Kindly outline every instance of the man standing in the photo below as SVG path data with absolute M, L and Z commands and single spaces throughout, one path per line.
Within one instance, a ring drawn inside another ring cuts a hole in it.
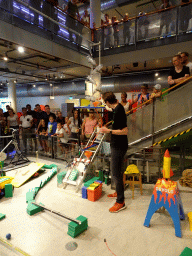
M 189 57 L 189 53 L 187 52 L 183 52 L 180 54 L 182 59 L 182 64 L 188 67 L 189 67 L 190 73 L 191 76 L 192 74 L 192 62 L 189 62 L 189 58 L 188 60 Z
M 27 115 L 27 110 L 24 106 L 22 109 L 23 116 L 20 117 L 20 122 L 19 120 L 20 126 L 20 127 L 22 130 L 22 137 L 25 154 L 27 151 L 27 139 L 30 138 L 30 146 L 32 149 L 31 132 L 33 131 L 31 131 L 33 123 L 33 117 L 31 115 Z
M 48 125 L 49 119 L 49 117 L 52 116 L 54 117 L 54 120 L 56 120 L 56 115 L 50 111 L 50 109 L 49 105 L 45 105 L 45 120 Z
M 182 61 L 182 59 L 180 55 L 175 55 L 173 58 L 173 63 L 174 67 L 172 69 L 171 67 L 170 73 L 168 77 L 168 83 L 170 87 L 170 88 L 175 85 L 182 82 L 183 81 L 190 75 L 189 67 L 183 66 Z M 181 84 L 175 88 L 169 91 L 173 91 L 183 86 L 183 84 Z
M 124 195 L 123 172 L 123 163 L 124 157 L 128 148 L 128 144 L 127 133 L 128 133 L 127 122 L 125 111 L 123 106 L 119 103 L 118 102 L 115 95 L 111 92 L 107 92 L 103 94 L 103 99 L 106 104 L 108 107 L 113 109 L 113 116 L 112 129 L 109 129 L 103 126 L 100 130 L 101 133 L 110 133 L 111 135 L 111 164 L 110 168 L 115 182 L 116 188 L 116 192 L 107 196 L 112 198 L 117 197 L 116 204 L 108 210 L 112 213 L 115 213 L 120 211 L 126 208 L 124 200 Z
M 41 110 L 41 108 L 39 104 L 37 104 L 35 105 L 36 113 L 36 121 L 37 119 L 36 124 L 36 125 L 37 130 L 41 119 L 44 119 L 45 121 L 46 117 L 47 117 L 45 112 Z

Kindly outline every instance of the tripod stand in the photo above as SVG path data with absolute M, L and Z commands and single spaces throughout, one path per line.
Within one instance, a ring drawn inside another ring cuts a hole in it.
M 4 151 L 8 148 L 10 144 L 13 144 L 15 148 L 16 152 L 13 158 L 9 164 L 14 164 L 12 165 L 16 166 L 20 164 L 24 164 L 30 162 L 28 158 L 24 156 L 23 155 L 18 146 L 18 143 L 16 137 L 16 131 L 18 130 L 11 128 L 9 129 L 12 130 L 12 136 L 0 136 L 0 138 L 5 138 L 12 137 L 12 140 L 4 147 L 0 153 L 0 161 L 2 161 L 4 160 L 1 160 L 1 156 L 5 155 Z

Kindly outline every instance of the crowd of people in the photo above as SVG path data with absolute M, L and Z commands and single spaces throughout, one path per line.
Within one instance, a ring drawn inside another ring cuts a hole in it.
M 86 26 L 94 29 L 94 41 L 96 42 L 101 41 L 104 48 L 117 47 L 124 44 L 124 45 L 134 43 L 135 18 L 134 20 L 128 13 L 124 14 L 119 21 L 117 16 L 109 17 L 109 14 L 105 13 L 104 17 L 101 21 L 101 29 L 98 31 L 94 22 L 90 25 L 90 14 L 86 8 L 81 16 L 77 4 L 81 1 L 75 0 L 69 0 L 67 4 L 60 4 L 60 1 L 56 0 L 49 0 L 35 1 L 30 0 L 30 5 L 35 9 L 42 12 L 58 22 L 59 20 L 58 13 L 55 7 L 60 7 L 62 11 L 66 13 L 66 20 L 65 24 L 68 29 L 69 38 L 68 38 L 71 42 L 75 42 L 76 44 L 81 45 L 82 41 L 83 28 Z M 173 20 L 175 20 L 175 12 L 168 11 L 174 6 L 172 2 L 168 0 L 162 0 L 162 4 L 158 7 L 156 9 L 161 12 L 157 14 L 160 21 L 160 26 L 156 36 L 162 36 L 163 27 L 165 29 L 165 35 L 168 35 L 171 30 Z M 141 40 L 148 39 L 149 33 L 150 24 L 154 22 L 153 17 L 146 15 L 148 14 L 141 10 L 136 18 L 137 26 L 137 40 Z M 190 4 L 191 0 L 180 0 L 181 7 L 179 11 L 179 29 L 184 32 L 188 29 L 190 19 L 192 18 L 191 13 L 191 6 Z M 56 35 L 60 29 L 58 24 L 51 24 L 51 20 L 44 18 L 43 21 L 45 27 L 50 28 Z M 39 14 L 36 12 L 34 12 L 34 24 L 39 25 Z M 77 33 L 73 34 L 75 30 Z

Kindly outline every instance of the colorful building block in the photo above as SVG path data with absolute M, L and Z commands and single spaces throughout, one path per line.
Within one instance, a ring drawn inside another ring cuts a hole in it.
M 40 207 L 33 204 L 31 203 L 36 201 L 34 200 L 30 201 L 29 200 L 27 208 L 27 212 L 29 215 L 33 215 L 41 211 L 43 211 L 43 208 Z M 39 204 L 43 206 L 43 204 L 41 203 Z
M 6 184 L 5 187 L 5 196 L 6 198 L 13 197 L 13 188 L 12 184 Z
M 186 247 L 185 248 L 180 255 L 181 256 L 192 256 L 192 250 L 190 248 Z
M 76 237 L 86 230 L 87 230 L 88 226 L 88 222 L 87 218 L 81 215 L 77 218 L 76 219 L 81 221 L 81 224 L 80 225 L 74 222 L 70 222 L 68 225 L 68 230 L 67 234 L 74 238 Z
M 0 214 L 0 220 L 4 219 L 6 215 L 1 213 Z
M 82 198 L 87 199 L 87 187 L 83 186 L 85 187 L 82 187 Z
M 26 202 L 27 204 L 30 200 L 31 201 L 35 199 L 35 192 L 34 191 L 30 191 L 26 193 Z

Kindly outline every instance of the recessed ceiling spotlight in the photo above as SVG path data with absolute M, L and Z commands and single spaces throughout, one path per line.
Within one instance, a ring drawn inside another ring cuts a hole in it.
M 19 46 L 18 49 L 19 52 L 22 53 L 24 52 L 24 48 L 21 46 Z
M 161 80 L 160 76 L 159 78 L 158 76 L 157 80 Z
M 158 75 L 159 77 L 159 73 L 155 73 L 156 78 Z
M 52 87 L 52 83 L 50 83 L 51 88 Z
M 36 86 L 34 83 L 33 85 L 34 89 Z
M 8 61 L 8 57 L 6 56 L 3 57 L 4 61 Z
M 17 83 L 17 79 L 16 80 L 15 78 L 14 83 Z

